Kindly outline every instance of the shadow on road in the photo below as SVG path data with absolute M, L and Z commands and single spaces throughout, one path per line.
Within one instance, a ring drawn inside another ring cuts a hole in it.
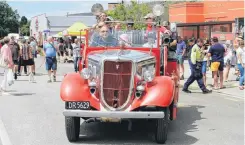
M 80 140 L 75 144 L 102 144 L 106 145 L 111 144 L 145 144 L 149 145 L 152 144 L 156 144 L 154 141 L 154 130 L 153 126 L 154 126 L 153 122 L 141 121 L 133 123 L 133 131 L 127 131 L 127 122 L 121 124 L 117 123 L 87 123 L 83 122 L 81 126 L 80 133 Z M 177 145 L 179 144 L 184 145 L 189 145 L 193 144 L 199 140 L 194 137 L 186 134 L 190 132 L 194 132 L 198 130 L 198 126 L 194 124 L 195 122 L 205 118 L 201 118 L 201 113 L 197 110 L 205 107 L 201 106 L 189 106 L 187 107 L 183 107 L 179 108 L 178 113 L 177 120 L 171 122 L 170 124 L 168 138 L 166 144 L 170 144 Z
M 35 93 L 11 93 L 11 95 L 16 96 L 24 96 L 35 95 Z
M 36 73 L 35 76 L 42 76 L 49 75 L 47 73 Z

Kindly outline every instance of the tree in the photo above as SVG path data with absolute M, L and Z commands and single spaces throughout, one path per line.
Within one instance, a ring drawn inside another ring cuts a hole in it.
M 27 24 L 28 22 L 27 18 L 24 16 L 22 16 L 21 19 L 20 23 L 20 27 L 22 27 L 22 26 Z
M 0 37 L 4 37 L 5 36 L 9 33 L 18 33 L 19 29 L 19 15 L 17 11 L 18 10 L 14 10 L 4 1 L 0 1 Z
M 135 1 L 130 1 L 132 2 L 128 5 L 123 4 L 119 4 L 114 10 L 107 11 L 107 15 L 112 17 L 116 20 L 121 21 L 127 21 L 128 19 L 132 19 L 135 21 L 133 22 L 143 21 L 143 18 L 144 16 L 152 11 L 150 7 L 146 4 L 145 3 L 141 4 L 139 4 Z M 145 24 L 139 23 L 135 23 L 134 28 L 139 29 L 141 29 L 145 27 Z
M 30 34 L 30 21 L 28 21 L 28 22 L 20 27 L 20 33 L 24 36 L 29 36 Z

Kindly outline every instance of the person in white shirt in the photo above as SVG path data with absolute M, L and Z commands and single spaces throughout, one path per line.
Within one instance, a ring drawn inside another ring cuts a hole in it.
M 202 64 L 202 68 L 203 80 L 205 86 L 207 86 L 206 79 L 207 79 L 206 75 L 207 69 L 208 63 L 207 65 L 208 57 L 208 52 L 210 48 L 210 44 L 209 40 L 207 40 L 204 45 L 204 49 L 205 48 L 203 51 L 205 54 Z
M 240 72 L 240 76 L 239 85 L 240 90 L 244 90 L 244 76 L 245 60 L 245 52 L 244 41 L 240 41 L 239 43 L 239 47 L 236 52 L 237 52 L 237 56 L 238 60 L 237 65 Z
M 74 64 L 74 68 L 75 72 L 78 72 L 79 70 L 79 61 L 81 61 L 81 49 L 80 44 L 78 40 L 79 39 L 75 39 L 73 45 L 72 43 L 73 51 Z
M 233 55 L 233 51 L 232 47 L 231 43 L 232 44 L 230 40 L 227 40 L 225 44 L 224 45 L 226 51 L 225 53 L 224 62 L 225 66 L 224 71 L 224 81 L 227 82 L 228 80 L 228 78 L 231 66 L 234 65 L 235 65 L 236 62 L 234 62 L 235 60 Z

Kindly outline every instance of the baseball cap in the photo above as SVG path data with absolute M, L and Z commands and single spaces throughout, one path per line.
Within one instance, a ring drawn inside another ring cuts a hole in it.
M 144 18 L 145 19 L 150 18 L 154 19 L 155 17 L 156 16 L 152 13 L 148 13 Z
M 238 38 L 242 40 L 244 40 L 244 39 L 243 35 L 239 35 Z
M 191 38 L 187 41 L 189 42 L 193 42 L 196 41 L 192 38 Z
M 218 42 L 218 37 L 214 36 L 212 39 L 212 41 Z
M 107 19 L 107 21 L 114 21 L 114 19 L 110 16 L 108 16 Z

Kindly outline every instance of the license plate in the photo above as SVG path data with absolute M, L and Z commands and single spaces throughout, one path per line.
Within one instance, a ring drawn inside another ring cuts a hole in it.
M 66 102 L 66 109 L 75 109 L 86 110 L 90 109 L 90 102 L 86 101 L 82 102 Z

